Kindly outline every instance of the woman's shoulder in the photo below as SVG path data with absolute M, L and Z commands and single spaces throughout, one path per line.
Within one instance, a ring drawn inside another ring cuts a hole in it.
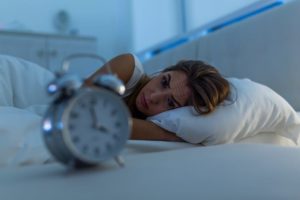
M 98 75 L 107 73 L 111 72 L 116 75 L 126 84 L 129 82 L 132 76 L 135 72 L 135 70 L 137 70 L 141 72 L 143 72 L 143 68 L 141 63 L 138 58 L 134 54 L 128 53 L 124 54 L 121 54 L 112 58 L 106 63 L 102 66 L 86 80 L 86 84 L 88 85 L 92 85 L 92 82 Z
M 124 96 L 127 96 L 131 94 L 135 88 L 138 83 L 141 79 L 145 73 L 144 74 L 144 69 L 142 64 L 137 56 L 133 54 L 131 54 L 132 58 L 134 62 L 133 69 L 129 79 L 126 83 L 126 92 Z

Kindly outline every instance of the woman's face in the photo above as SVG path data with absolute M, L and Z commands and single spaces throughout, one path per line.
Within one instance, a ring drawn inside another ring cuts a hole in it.
M 180 107 L 187 105 L 188 101 L 192 94 L 190 89 L 187 85 L 187 76 L 184 72 L 178 71 L 167 71 L 169 72 L 164 72 L 157 76 L 153 78 L 142 88 L 137 97 L 135 102 L 136 106 L 139 111 L 147 116 L 151 116 L 168 110 Z

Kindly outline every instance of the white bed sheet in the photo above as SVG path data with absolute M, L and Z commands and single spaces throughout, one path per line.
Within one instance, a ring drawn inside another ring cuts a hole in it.
M 11 200 L 20 199 L 42 199 L 46 200 L 59 199 L 107 199 L 112 200 L 116 199 L 145 200 L 162 200 L 169 199 L 178 200 L 187 199 L 191 200 L 208 199 L 240 199 L 247 200 L 260 199 L 269 200 L 283 199 L 296 200 L 300 199 L 299 187 L 300 183 L 300 148 L 283 147 L 263 144 L 229 144 L 206 147 L 187 148 L 169 151 L 143 154 L 127 155 L 125 167 L 120 168 L 113 162 L 108 162 L 96 168 L 82 171 L 69 171 L 58 163 L 49 164 L 44 166 L 11 167 L 0 170 L 0 199 L 7 199 Z
M 1 133 L 0 150 L 0 167 L 24 165 L 41 164 L 50 160 L 53 160 L 45 147 L 41 134 L 40 121 L 41 117 L 26 111 L 12 108 L 0 108 L 0 118 L 14 122 L 13 125 L 7 124 L 4 120 L 0 121 Z M 124 155 L 152 153 L 162 152 L 166 151 L 198 147 L 201 145 L 195 145 L 186 143 L 178 142 L 148 141 L 138 141 L 130 140 L 122 153 Z M 291 147 L 296 146 L 294 142 L 287 138 L 271 133 L 262 133 L 255 136 L 241 140 L 239 143 L 259 143 L 274 144 L 278 146 L 284 146 Z M 18 124 L 18 126 L 14 126 L 14 124 Z

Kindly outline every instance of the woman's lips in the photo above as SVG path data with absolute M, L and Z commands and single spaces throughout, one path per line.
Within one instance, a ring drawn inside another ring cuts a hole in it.
M 145 98 L 145 96 L 146 95 L 142 94 L 141 99 L 142 106 L 147 109 L 148 109 L 148 104 Z

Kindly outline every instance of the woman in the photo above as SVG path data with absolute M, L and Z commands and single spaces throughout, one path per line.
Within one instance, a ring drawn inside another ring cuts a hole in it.
M 141 64 L 137 57 L 131 54 L 123 54 L 112 59 L 85 81 L 85 86 L 93 86 L 93 80 L 98 74 L 107 73 L 109 66 L 113 73 L 117 75 L 126 85 L 126 92 L 123 98 L 130 110 L 133 118 L 133 123 L 131 139 L 154 140 L 181 141 L 183 140 L 174 134 L 163 129 L 151 122 L 144 119 L 149 116 L 155 115 L 162 112 L 184 106 L 193 105 L 196 110 L 199 114 L 207 114 L 213 111 L 219 103 L 220 103 L 229 95 L 229 84 L 227 80 L 223 78 L 215 68 L 201 61 L 182 61 L 165 69 L 158 75 L 150 78 L 143 73 L 143 69 Z

